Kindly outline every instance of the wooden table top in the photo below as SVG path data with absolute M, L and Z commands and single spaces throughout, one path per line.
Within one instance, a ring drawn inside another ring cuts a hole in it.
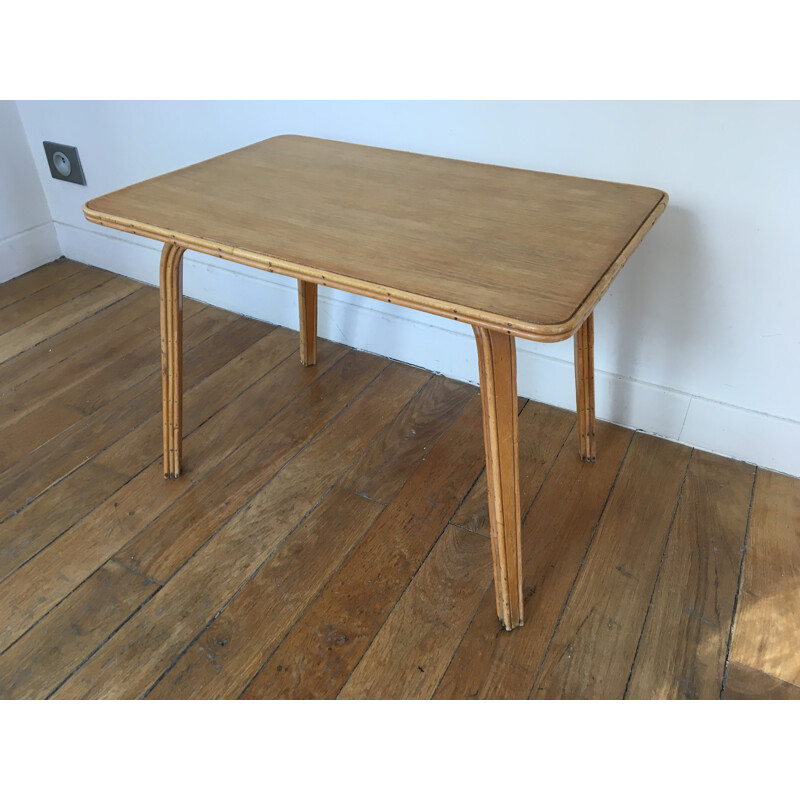
M 453 160 L 299 136 L 278 136 L 91 200 L 83 207 L 86 218 L 94 222 L 264 269 L 537 340 L 552 341 L 570 337 L 595 306 L 623 264 L 666 206 L 667 194 L 651 188 Z

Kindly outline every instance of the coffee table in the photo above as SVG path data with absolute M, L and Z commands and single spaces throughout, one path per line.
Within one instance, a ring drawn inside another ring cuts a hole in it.
M 301 362 L 311 366 L 316 360 L 317 285 L 322 285 L 436 314 L 471 325 L 477 340 L 497 613 L 506 630 L 523 624 L 515 338 L 552 342 L 575 336 L 576 399 L 581 459 L 595 461 L 593 310 L 616 275 L 667 205 L 667 195 L 658 189 L 454 160 L 298 136 L 278 136 L 97 198 L 84 205 L 85 216 L 92 222 L 163 242 L 160 272 L 164 472 L 167 477 L 179 477 L 181 465 L 182 375 L 182 255 L 191 250 L 298 279 Z

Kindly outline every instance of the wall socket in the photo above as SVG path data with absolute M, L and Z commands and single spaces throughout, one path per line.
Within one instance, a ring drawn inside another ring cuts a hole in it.
M 77 149 L 76 147 L 45 141 L 43 143 L 51 174 L 53 178 L 86 186 L 86 182 Z

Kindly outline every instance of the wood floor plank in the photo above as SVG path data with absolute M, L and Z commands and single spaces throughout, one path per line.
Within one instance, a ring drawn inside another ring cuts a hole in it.
M 64 303 L 80 296 L 113 278 L 115 274 L 99 270 L 84 269 L 31 295 L 21 298 L 15 302 L 0 309 L 0 334 L 5 333 L 51 310 Z
M 153 329 L 153 336 L 158 340 L 158 291 L 152 287 L 143 287 L 70 327 L 65 329 L 0 365 L 0 393 L 5 394 L 66 361 L 76 360 L 79 376 L 82 369 L 91 369 L 92 353 L 103 353 L 104 342 L 116 332 L 145 314 L 155 314 L 156 322 Z M 184 298 L 184 320 L 205 308 L 204 304 Z
M 127 491 L 134 490 L 158 479 L 161 438 L 161 417 L 157 413 L 98 456 L 83 465 L 0 526 L 0 580 L 56 538 L 150 464 L 150 472 Z M 212 372 L 215 364 L 209 360 L 205 366 L 212 373 L 207 376 L 197 371 L 198 382 L 194 385 L 187 383 L 184 434 L 188 438 L 203 424 L 297 350 L 296 333 L 278 328 L 261 339 L 221 368 Z M 231 431 L 236 420 L 241 421 L 242 412 L 251 404 L 246 396 L 191 440 L 190 476 L 196 479 L 201 473 L 197 470 L 198 441 L 227 440 L 226 447 L 234 447 L 238 441 Z M 345 347 L 323 345 L 320 361 L 321 369 L 332 363 L 334 355 L 345 353 Z M 282 386 L 282 376 L 278 374 L 271 385 Z M 214 464 L 214 454 L 205 447 L 210 464 Z M 212 435 L 214 429 L 228 431 L 227 435 Z M 257 401 L 254 405 L 264 409 L 264 404 Z
M 731 660 L 766 673 L 789 683 L 800 684 L 800 566 L 800 479 L 760 469 L 757 474 L 730 654 Z
M 64 477 L 99 450 L 103 449 L 158 411 L 161 376 L 156 361 L 145 378 L 124 390 L 109 403 L 75 423 L 24 456 L 0 474 L 0 520 L 21 508 L 55 482 Z M 199 360 L 195 348 L 201 348 L 201 353 L 210 353 L 219 358 L 213 326 L 206 325 L 204 311 L 186 321 L 185 336 L 187 384 L 192 385 L 191 368 Z M 36 432 L 30 432 L 32 441 L 36 439 Z
M 77 410 L 66 405 L 58 400 L 54 400 L 22 417 L 15 423 L 3 430 L 0 436 L 0 473 L 14 466 L 25 455 L 69 428 L 85 416 Z
M 190 482 L 196 480 L 198 463 L 202 461 L 210 440 L 228 438 L 229 442 L 241 442 L 269 418 L 273 404 L 282 400 L 286 402 L 317 378 L 347 351 L 340 346 L 326 350 L 326 359 L 317 373 L 303 373 L 298 384 L 298 372 L 283 363 L 297 348 L 296 337 L 285 329 L 276 329 L 253 344 L 225 365 L 210 372 L 184 393 L 184 441 L 183 473 Z M 162 435 L 162 419 L 159 411 L 96 457 L 97 462 L 114 470 L 133 475 L 152 464 L 161 451 Z M 236 419 L 241 422 L 241 438 L 237 438 Z M 285 395 L 280 393 L 282 379 L 287 383 Z M 187 437 L 203 425 L 188 444 Z M 274 395 L 266 396 L 267 387 L 271 387 Z M 247 426 L 250 416 L 254 417 L 252 426 Z
M 70 327 L 65 329 L 33 347 L 0 364 L 0 391 L 3 395 L 40 374 L 56 366 L 65 360 L 79 355 L 83 348 L 99 341 L 118 329 L 123 327 L 158 305 L 157 292 L 149 287 L 141 287 L 127 296 Z
M 347 348 L 327 342 L 319 342 L 317 366 L 303 370 L 291 357 L 297 350 L 296 334 L 284 329 L 273 343 L 272 352 L 260 349 L 265 363 L 258 367 L 266 373 L 185 439 L 185 449 L 190 455 L 181 480 L 165 482 L 160 458 L 153 462 L 152 457 L 160 440 L 153 436 L 153 447 L 143 452 L 138 441 L 116 453 L 112 463 L 122 463 L 125 458 L 134 462 L 142 460 L 150 464 L 117 494 L 109 498 L 85 526 L 84 538 L 92 542 L 107 529 L 113 530 L 120 547 L 140 533 L 146 538 L 149 525 L 162 513 L 201 482 L 254 435 L 274 414 L 291 408 L 295 399 L 318 380 L 323 380 L 323 391 L 329 388 L 334 395 L 341 375 L 334 373 L 326 378 L 326 372 L 340 360 Z M 116 557 L 134 569 L 139 565 L 125 547 Z M 299 416 L 287 412 L 280 420 L 295 422 Z M 226 383 L 234 382 L 236 377 L 225 370 Z M 199 402 L 189 407 L 206 410 L 206 404 Z M 253 360 L 248 358 L 241 366 L 247 367 Z M 271 360 L 274 370 L 264 370 Z M 261 444 L 262 452 L 268 452 L 268 445 Z M 160 435 L 160 420 L 154 433 Z M 222 387 L 215 380 L 217 392 Z M 230 503 L 226 496 L 220 503 Z M 172 536 L 184 534 L 181 529 Z M 268 441 L 268 431 L 263 434 Z
M 75 324 L 138 289 L 141 285 L 125 277 L 115 277 L 93 289 L 0 335 L 0 362 L 5 361 L 32 347 L 66 328 Z
M 522 410 L 519 417 L 519 471 L 521 511 L 523 518 L 541 485 L 545 475 L 575 422 L 575 413 L 529 400 Z M 490 527 L 486 475 L 484 471 L 454 516 L 453 523 L 472 531 L 486 536 L 490 536 Z
M 273 421 L 260 429 L 238 450 L 217 465 L 201 484 L 193 487 L 124 549 L 119 556 L 123 563 L 163 583 L 199 548 L 246 503 L 303 447 L 334 418 L 349 400 L 368 385 L 387 364 L 382 359 L 364 359 L 353 351 L 331 370 L 335 381 L 326 395 L 320 396 L 314 388 L 303 393 Z M 310 407 L 316 407 L 314 418 L 310 418 Z M 349 409 L 347 419 L 353 414 Z
M 75 522 L 125 483 L 126 477 L 90 461 L 43 495 L 37 502 L 33 503 L 0 525 L 0 581 L 45 547 Z
M 142 420 L 155 413 L 158 407 L 157 390 L 154 376 L 120 394 L 116 402 L 81 420 L 23 457 L 14 465 L 0 474 L 0 519 L 19 511 L 32 502 L 43 492 L 77 468 L 94 454 L 133 428 Z
M 119 554 L 138 571 L 164 583 L 212 535 L 247 502 L 247 507 L 236 520 L 236 526 L 259 514 L 273 520 L 296 517 L 296 507 L 310 508 L 317 496 L 351 464 L 359 452 L 355 447 L 360 443 L 363 449 L 371 439 L 364 439 L 368 432 L 377 435 L 385 424 L 391 421 L 402 406 L 419 388 L 428 376 L 419 370 L 391 365 L 386 373 L 335 420 L 328 429 L 322 430 L 304 451 L 272 478 L 281 462 L 279 456 L 271 472 L 264 470 L 269 464 L 268 453 L 277 445 L 279 454 L 286 448 L 293 449 L 299 432 L 282 434 L 275 424 L 246 444 L 241 453 L 221 464 L 197 490 L 189 492 Z M 330 411 L 320 407 L 319 418 L 300 434 L 307 441 L 332 417 L 338 402 L 332 392 Z M 274 496 L 278 498 L 278 509 L 265 508 Z M 230 489 L 231 475 L 238 473 L 237 489 Z M 270 478 L 275 484 L 255 495 Z M 358 384 L 353 380 L 350 391 L 358 391 Z M 362 386 L 370 373 L 365 371 Z M 390 388 L 397 396 L 387 396 Z M 281 438 L 292 444 L 281 445 Z
M 369 441 L 392 419 L 428 376 L 423 371 L 392 363 L 362 393 L 270 481 L 180 569 L 158 594 L 158 602 L 145 607 L 85 664 L 54 696 L 65 698 L 136 697 L 147 691 L 273 551 L 293 530 Z M 345 360 L 365 353 L 351 353 Z
M 486 538 L 451 525 L 444 532 L 413 579 L 340 692 L 339 699 L 427 699 L 431 697 L 492 579 L 492 559 L 490 542 Z
M 84 464 L 0 526 L 0 580 L 52 541 L 83 516 L 159 457 L 161 442 L 161 421 L 157 412 L 140 426 L 131 431 L 98 456 Z M 185 392 L 187 409 L 184 419 L 184 435 L 188 436 L 205 422 L 297 349 L 296 335 L 284 329 L 279 329 L 263 337 L 221 368 L 216 370 L 217 353 L 211 352 L 204 362 L 193 360 L 192 374 L 197 378 L 197 384 L 187 379 Z
M 382 504 L 334 487 L 314 510 L 283 542 L 223 611 L 168 671 L 149 695 L 149 699 L 236 698 L 321 588 L 364 534 L 382 509 Z
M 141 344 L 75 384 L 60 395 L 59 401 L 87 416 L 114 400 L 118 393 L 160 370 L 160 344 L 158 335 L 150 335 Z M 217 354 L 216 365 L 225 364 L 225 355 L 236 353 L 265 334 L 253 320 L 235 319 L 231 320 L 230 315 L 215 308 L 208 307 L 185 319 L 186 342 L 185 373 L 200 360 L 204 367 L 210 355 L 209 350 Z M 196 375 L 186 375 L 187 385 L 193 385 Z M 213 341 L 213 349 L 202 344 Z
M 729 660 L 723 698 L 727 700 L 800 700 L 800 686 L 787 682 L 761 671 Z
M 391 501 L 417 466 L 421 454 L 433 445 L 458 415 L 475 392 L 473 388 L 465 384 L 435 375 L 420 391 L 395 420 L 367 450 L 342 480 L 340 485 L 346 489 L 385 504 Z
M 523 557 L 523 587 L 525 626 L 512 632 L 505 631 L 498 622 L 493 584 L 487 591 L 434 696 L 438 699 L 525 699 L 528 695 L 599 519 L 632 437 L 632 431 L 598 421 L 596 434 L 600 456 L 595 464 L 582 461 L 578 454 L 578 428 L 573 427 L 523 524 L 522 531 Z M 539 415 L 540 424 L 546 422 L 547 415 Z M 538 439 L 538 431 L 533 429 L 533 440 Z
M 117 398 L 120 394 L 156 372 L 160 363 L 160 346 L 156 337 L 148 337 L 147 341 L 100 370 L 90 373 L 61 394 L 28 412 L 18 416 L 17 420 L 3 430 L 0 451 L 0 471 L 8 469 L 11 464 L 22 459 L 26 452 L 34 450 L 65 431 L 75 423 L 89 416 Z M 209 307 L 187 321 L 187 347 L 216 333 L 226 326 L 238 324 L 229 322 L 226 316 Z M 221 336 L 218 341 L 225 341 Z
M 193 386 L 200 376 L 204 376 L 220 368 L 271 331 L 273 327 L 252 319 L 240 318 L 231 321 L 228 313 L 209 306 L 191 319 L 191 332 L 188 319 L 185 324 L 185 344 L 187 351 L 184 358 L 184 381 L 187 386 Z M 101 370 L 91 384 L 81 383 L 62 396 L 61 400 L 88 416 L 115 398 L 114 386 L 124 387 L 144 378 L 160 368 L 159 341 L 149 341 L 123 358 Z
M 148 579 L 137 575 L 112 561 L 103 566 L 49 614 L 0 656 L 0 699 L 33 699 L 46 697 L 132 614 L 155 593 L 159 586 Z
M 664 440 L 635 434 L 633 440 L 551 644 L 532 692 L 532 698 L 590 698 L 621 699 L 625 691 L 666 541 L 691 453 L 688 447 Z
M 387 506 L 367 533 L 245 691 L 242 697 L 331 698 L 336 696 L 459 504 L 483 467 L 482 419 L 479 396 L 475 395 L 455 422 L 440 439 L 391 503 Z
M 0 308 L 4 308 L 20 299 L 31 295 L 51 285 L 80 271 L 97 269 L 77 262 L 65 259 L 59 259 L 0 284 Z
M 689 468 L 633 669 L 626 697 L 633 699 L 718 699 L 720 695 L 739 575 L 755 470 L 753 466 L 696 450 Z
M 9 645 L 128 542 L 157 516 L 184 494 L 190 488 L 187 480 L 164 480 L 161 464 L 157 459 L 149 469 L 142 472 L 59 537 L 56 541 L 0 584 L 0 650 Z M 316 392 L 323 392 L 329 388 L 334 392 L 337 379 L 344 380 L 341 375 L 324 373 L 321 377 L 317 368 L 303 368 L 295 364 L 295 370 L 308 376 L 306 386 L 318 377 L 322 385 Z M 235 432 L 227 416 L 227 436 L 215 437 L 215 441 L 223 442 L 225 448 L 234 448 L 249 436 L 249 431 Z M 320 403 L 310 405 L 308 425 L 312 423 Z M 272 381 L 265 381 L 260 388 L 270 388 L 274 394 L 277 387 Z M 233 413 L 242 407 L 232 402 L 225 410 Z M 201 466 L 206 472 L 212 469 L 216 460 Z M 321 347 L 318 351 L 318 365 L 325 352 Z M 248 401 L 254 399 L 246 393 L 240 396 Z M 209 455 L 215 455 L 214 449 L 209 448 Z M 288 398 L 289 406 L 294 405 L 292 398 Z M 193 436 L 200 436 L 201 427 Z M 222 457 L 231 450 L 222 450 Z M 307 422 L 301 415 L 299 422 Z M 198 470 L 197 479 L 204 471 Z
M 39 372 L 0 396 L 0 428 L 6 427 L 27 413 L 57 398 L 88 377 L 118 360 L 150 340 L 158 341 L 158 308 L 152 297 L 135 292 L 133 296 L 139 297 L 142 314 L 114 330 L 109 331 L 105 336 L 86 343 L 64 359 Z M 201 309 L 196 304 L 184 318 Z

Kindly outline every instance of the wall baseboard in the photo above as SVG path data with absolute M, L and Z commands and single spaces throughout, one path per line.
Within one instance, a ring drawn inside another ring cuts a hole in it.
M 774 416 L 713 401 L 700 397 L 692 397 L 689 409 L 680 440 L 696 447 L 800 478 L 800 422 Z
M 597 416 L 601 419 L 795 476 L 800 476 L 800 423 L 690 395 L 676 390 L 597 370 L 595 379 Z M 478 380 L 477 356 L 473 333 L 468 325 L 322 287 L 318 290 L 319 336 L 475 384 Z M 295 330 L 299 327 L 296 281 L 193 252 L 185 257 L 184 292 L 189 297 Z M 72 225 L 55 222 L 62 253 L 72 259 L 104 268 L 153 285 L 158 284 L 159 244 L 119 232 L 89 231 Z M 527 342 L 517 341 L 519 395 L 566 409 L 575 409 L 573 361 L 544 355 L 531 349 Z
M 4 282 L 56 259 L 62 255 L 54 223 L 45 222 L 21 233 L 0 240 L 0 283 Z

